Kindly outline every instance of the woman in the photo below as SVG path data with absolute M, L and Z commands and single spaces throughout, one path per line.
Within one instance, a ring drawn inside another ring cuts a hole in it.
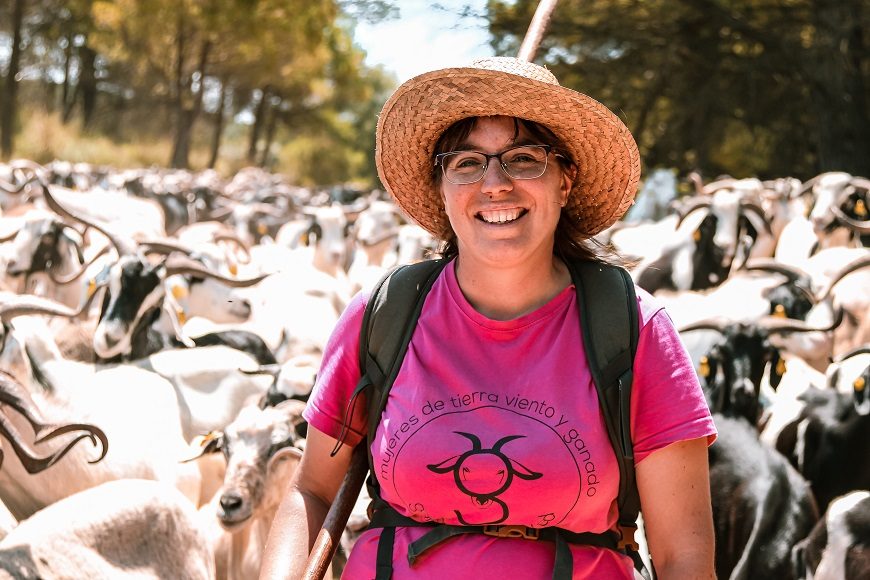
M 603 533 L 615 527 L 619 475 L 583 350 L 574 290 L 565 260 L 596 259 L 584 241 L 615 222 L 633 201 L 640 170 L 637 148 L 627 129 L 611 112 L 591 98 L 562 87 L 545 68 L 511 58 L 489 58 L 467 67 L 426 73 L 403 84 L 384 106 L 377 129 L 377 162 L 382 181 L 411 218 L 445 241 L 445 254 L 452 258 L 431 289 L 381 418 L 372 449 L 381 496 L 397 513 L 415 520 L 457 525 L 514 524 L 533 529 L 555 526 L 568 531 Z M 649 546 L 660 578 L 713 578 L 713 540 L 706 449 L 716 433 L 690 362 L 666 314 L 639 290 L 639 337 L 631 404 L 631 427 L 638 485 Z M 363 405 L 355 405 L 346 436 L 342 434 L 343 418 L 360 375 L 356 356 L 366 295 L 353 300 L 333 333 L 306 416 L 310 424 L 306 453 L 271 531 L 262 578 L 297 577 L 366 425 Z M 554 543 L 469 533 L 438 543 L 410 563 L 407 547 L 433 528 L 397 526 L 392 544 L 392 569 L 378 577 L 409 578 L 554 578 Z M 606 548 L 572 543 L 573 578 L 633 578 L 632 562 L 625 554 Z M 362 535 L 350 556 L 344 577 L 375 578 L 383 528 L 372 528 Z M 339 437 L 345 444 L 333 459 L 329 455 Z

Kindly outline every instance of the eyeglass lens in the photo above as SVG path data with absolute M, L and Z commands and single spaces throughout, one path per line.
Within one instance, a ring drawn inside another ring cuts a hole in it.
M 527 145 L 509 149 L 498 154 L 486 154 L 474 151 L 462 151 L 448 153 L 442 156 L 441 163 L 444 174 L 448 181 L 457 185 L 474 183 L 483 177 L 486 171 L 490 158 L 497 158 L 500 165 L 507 175 L 515 179 L 533 179 L 541 176 L 546 169 L 548 154 L 547 147 L 540 145 Z

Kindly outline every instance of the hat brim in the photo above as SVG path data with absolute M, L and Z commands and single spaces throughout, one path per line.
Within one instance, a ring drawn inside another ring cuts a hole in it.
M 615 223 L 627 210 L 635 196 L 640 175 L 640 161 L 637 146 L 629 130 L 615 114 L 591 97 L 564 87 L 500 71 L 475 68 L 450 68 L 427 73 L 411 79 L 399 87 L 384 106 L 378 121 L 376 145 L 376 162 L 380 179 L 402 209 L 426 230 L 439 237 L 447 230 L 447 218 L 440 195 L 433 180 L 434 146 L 441 134 L 456 121 L 471 117 L 503 115 L 532 121 L 547 127 L 565 144 L 579 169 L 564 210 L 571 220 L 576 220 L 575 229 L 589 238 Z

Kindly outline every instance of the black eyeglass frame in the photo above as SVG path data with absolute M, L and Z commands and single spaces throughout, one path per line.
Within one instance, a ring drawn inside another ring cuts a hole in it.
M 509 148 L 498 153 L 490 154 L 474 150 L 458 150 L 436 154 L 434 158 L 434 166 L 440 166 L 442 169 L 442 174 L 446 180 L 455 185 L 466 185 L 475 183 L 483 178 L 488 169 L 490 160 L 496 158 L 502 170 L 509 178 L 523 180 L 536 179 L 542 176 L 546 171 L 549 155 L 553 150 L 553 146 L 548 144 L 540 144 L 532 143 L 519 145 Z M 505 164 L 502 160 L 501 156 L 516 149 L 525 147 L 539 147 L 545 150 L 545 160 L 544 167 L 540 175 L 533 177 L 514 177 L 508 171 Z M 458 184 L 452 181 L 447 177 L 446 170 L 443 160 L 448 156 L 461 153 L 469 153 L 469 152 L 483 155 L 486 159 L 481 176 L 477 179 L 470 182 Z M 553 153 L 558 156 L 562 157 L 559 153 Z

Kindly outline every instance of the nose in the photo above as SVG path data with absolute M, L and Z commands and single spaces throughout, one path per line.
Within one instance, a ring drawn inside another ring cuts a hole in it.
M 488 164 L 484 175 L 481 179 L 481 191 L 488 194 L 497 193 L 511 190 L 513 186 L 512 180 L 507 174 L 497 159 L 491 159 Z
M 241 507 L 243 501 L 240 494 L 236 491 L 228 491 L 222 495 L 219 501 L 221 507 L 225 513 L 229 514 L 237 510 Z

